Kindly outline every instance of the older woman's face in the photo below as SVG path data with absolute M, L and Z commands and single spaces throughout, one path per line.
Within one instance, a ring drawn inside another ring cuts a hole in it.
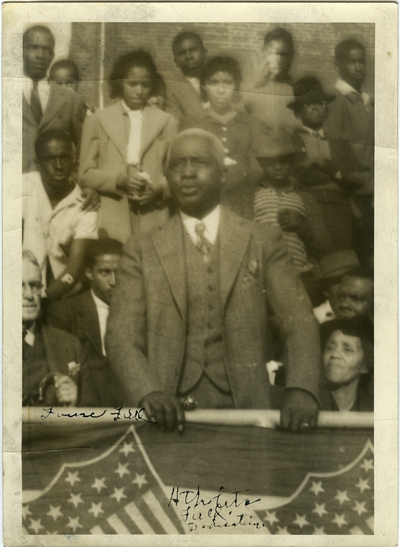
M 145 68 L 139 67 L 132 67 L 127 72 L 126 77 L 122 82 L 122 98 L 127 106 L 132 110 L 137 110 L 143 107 L 151 95 L 152 85 L 152 76 Z
M 368 372 L 367 367 L 364 362 L 364 354 L 360 339 L 357 337 L 347 335 L 336 329 L 330 336 L 327 342 L 323 356 L 323 363 L 327 379 L 334 384 L 347 384 L 361 375 Z

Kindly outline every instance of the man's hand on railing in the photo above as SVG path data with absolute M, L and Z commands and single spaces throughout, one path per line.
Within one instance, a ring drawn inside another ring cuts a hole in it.
M 139 404 L 139 407 L 144 408 L 147 417 L 150 420 L 156 421 L 158 426 L 161 431 L 166 431 L 170 432 L 177 429 L 179 433 L 183 433 L 185 425 L 185 414 L 182 406 L 176 397 L 167 395 L 162 392 L 153 392 L 143 397 Z
M 297 431 L 305 431 L 310 428 L 315 428 L 317 424 L 319 410 L 319 406 L 317 402 L 309 392 L 299 389 L 290 389 L 285 392 L 282 406 L 281 415 L 281 427 L 294 432 Z

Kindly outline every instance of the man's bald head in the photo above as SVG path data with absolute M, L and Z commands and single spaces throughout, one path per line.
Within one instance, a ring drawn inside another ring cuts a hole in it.
M 223 145 L 219 138 L 207 131 L 200 129 L 196 128 L 192 128 L 181 132 L 177 135 L 172 143 L 168 160 L 168 164 L 171 157 L 171 154 L 175 146 L 179 144 L 182 141 L 193 138 L 196 139 L 202 139 L 208 144 L 210 152 L 217 162 L 222 172 L 225 170 L 225 150 Z
M 179 134 L 172 144 L 169 156 L 167 176 L 171 192 L 180 210 L 189 215 L 199 219 L 203 218 L 219 204 L 220 200 L 221 190 L 225 175 L 225 151 L 221 141 L 212 134 L 200 129 L 189 129 Z

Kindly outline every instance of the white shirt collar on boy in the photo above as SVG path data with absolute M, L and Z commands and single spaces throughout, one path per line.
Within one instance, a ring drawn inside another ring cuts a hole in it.
M 204 224 L 206 228 L 204 234 L 206 238 L 210 243 L 214 244 L 217 236 L 220 220 L 220 204 L 214 210 L 201 220 L 187 215 L 181 211 L 180 213 L 184 227 L 185 232 L 191 237 L 192 241 L 196 244 L 198 237 L 195 230 L 196 225 L 200 223 Z
M 107 323 L 109 312 L 109 305 L 100 299 L 96 296 L 93 290 L 91 290 L 92 297 L 95 303 L 98 315 L 100 328 L 102 348 L 102 352 L 105 357 L 106 354 L 104 342 L 106 331 Z
M 302 125 L 302 129 L 307 132 L 316 137 L 316 133 L 320 138 L 325 139 L 325 136 L 323 128 L 322 128 L 318 130 L 314 130 L 304 125 Z
M 368 107 L 370 100 L 370 98 L 368 94 L 363 91 L 360 93 L 348 83 L 341 79 L 340 79 L 335 83 L 335 87 L 343 96 L 348 95 L 351 93 L 356 93 L 361 96 L 362 99 L 366 107 Z

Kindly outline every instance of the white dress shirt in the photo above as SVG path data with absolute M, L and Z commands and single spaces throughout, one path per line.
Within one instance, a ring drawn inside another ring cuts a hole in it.
M 92 289 L 91 291 L 92 296 L 95 303 L 98 315 L 100 328 L 102 348 L 102 352 L 105 357 L 106 355 L 104 342 L 106 331 L 107 323 L 109 312 L 109 305 L 97 297 Z
M 48 103 L 50 92 L 50 84 L 47 77 L 38 82 L 38 93 L 41 104 L 43 114 Z M 33 84 L 33 80 L 29 78 L 24 75 L 23 80 L 23 93 L 29 105 L 31 101 L 31 95 Z
M 349 84 L 343 80 L 339 79 L 335 84 L 335 88 L 343 95 L 347 95 L 351 93 L 355 93 L 361 96 L 362 99 L 368 111 L 369 104 L 370 102 L 370 98 L 368 94 L 364 92 L 359 93 L 358 91 Z
M 128 108 L 124 101 L 122 99 L 122 104 L 128 114 L 130 121 L 130 131 L 128 140 L 127 151 L 127 165 L 138 165 L 140 162 L 141 142 L 142 122 L 143 115 L 141 109 L 136 110 L 132 110 Z
M 326 300 L 326 301 L 317 307 L 315 307 L 313 311 L 316 318 L 320 324 L 324 323 L 331 320 L 335 319 L 335 315 L 330 304 L 329 300 Z
M 208 241 L 212 244 L 214 244 L 217 236 L 220 220 L 220 206 L 218 205 L 214 210 L 201 220 L 187 215 L 181 211 L 180 212 L 185 231 L 191 238 L 195 245 L 196 244 L 198 237 L 195 230 L 197 224 L 203 223 L 205 226 L 205 230 L 204 235 Z

